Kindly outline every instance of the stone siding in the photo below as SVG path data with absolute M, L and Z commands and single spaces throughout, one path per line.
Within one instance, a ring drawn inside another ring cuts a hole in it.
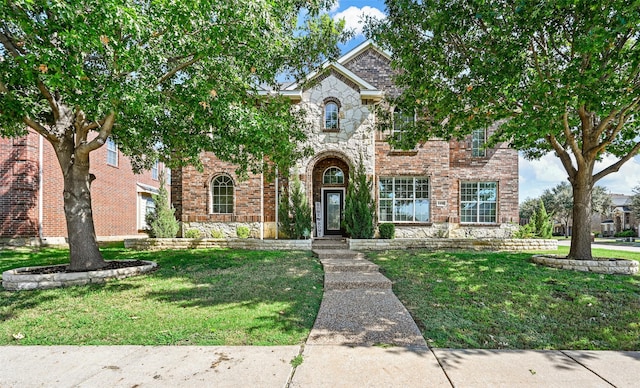
M 462 250 L 489 251 L 522 251 L 545 250 L 556 250 L 558 246 L 556 240 L 546 239 L 470 239 L 448 238 L 436 238 L 432 239 L 392 239 L 388 240 L 382 239 L 349 239 L 349 245 L 350 249 L 359 251 L 374 250 L 393 250 L 416 249 L 441 250 L 449 250 L 453 251 Z
M 283 240 L 235 239 L 194 239 L 180 238 L 178 239 L 133 239 L 124 241 L 125 248 L 139 250 L 158 250 L 181 249 L 199 249 L 222 248 L 258 250 L 311 250 L 311 240 Z

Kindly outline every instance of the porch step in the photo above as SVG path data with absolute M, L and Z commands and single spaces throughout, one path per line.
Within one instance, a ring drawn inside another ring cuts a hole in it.
M 391 290 L 392 286 L 392 282 L 384 276 L 378 272 L 354 273 L 356 272 L 325 272 L 324 286 L 326 290 L 338 290 L 361 289 Z
M 321 262 L 323 266 L 325 273 L 332 272 L 330 273 L 343 272 L 356 272 L 365 273 L 378 272 L 379 266 L 366 260 L 358 259 L 343 259 L 331 258 L 329 259 L 322 259 Z
M 349 259 L 351 260 L 364 259 L 364 254 L 360 252 L 357 252 L 346 249 L 318 249 L 314 248 L 313 252 L 320 260 L 327 259 Z
M 349 245 L 346 239 L 340 238 L 317 238 L 312 241 L 312 247 L 314 250 L 318 249 L 318 250 L 322 249 L 331 250 L 349 250 Z

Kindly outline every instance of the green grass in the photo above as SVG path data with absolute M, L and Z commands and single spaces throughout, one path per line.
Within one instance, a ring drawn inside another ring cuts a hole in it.
M 394 282 L 394 291 L 409 310 L 431 346 L 443 348 L 565 349 L 640 350 L 640 276 L 605 275 L 553 269 L 530 263 L 530 253 L 392 251 L 369 254 L 369 258 L 379 265 L 382 272 Z M 639 258 L 639 253 L 602 250 L 594 250 L 594 256 L 604 257 Z M 562 247 L 554 253 L 568 254 L 568 247 Z
M 69 344 L 90 345 L 118 345 L 129 344 L 152 345 L 286 345 L 304 343 L 315 319 L 322 296 L 323 273 L 320 264 L 306 252 L 218 250 L 202 250 L 147 252 L 130 251 L 114 244 L 101 248 L 106 259 L 136 259 L 157 261 L 159 269 L 153 273 L 121 280 L 110 281 L 105 284 L 23 292 L 0 291 L 0 344 L 49 345 Z M 36 251 L 22 250 L 0 250 L 0 271 L 18 267 L 66 263 L 68 251 L 60 249 L 46 249 Z M 25 336 L 18 340 L 13 337 Z

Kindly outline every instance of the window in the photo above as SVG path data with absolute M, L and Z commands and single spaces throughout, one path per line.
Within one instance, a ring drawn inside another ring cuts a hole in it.
M 113 140 L 109 137 L 106 142 L 107 154 L 107 164 L 110 165 L 114 166 L 118 166 L 118 150 L 117 146 Z
M 212 213 L 231 214 L 233 210 L 234 188 L 232 179 L 228 176 L 224 175 L 220 175 L 212 180 Z
M 379 183 L 379 218 L 381 222 L 428 222 L 430 217 L 429 183 L 429 179 L 425 177 L 392 177 L 388 178 L 380 178 Z
M 336 167 L 330 167 L 324 172 L 323 179 L 323 184 L 344 184 L 344 174 L 342 170 L 340 168 Z
M 497 219 L 497 182 L 461 182 L 461 223 L 496 223 Z
M 407 126 L 412 124 L 416 117 L 412 114 L 408 114 L 404 111 L 399 108 L 395 108 L 393 114 L 393 122 L 392 133 L 396 138 L 398 142 L 402 140 L 402 134 L 405 130 Z
M 158 174 L 159 162 L 157 161 L 155 161 L 151 169 L 151 173 L 152 179 L 157 180 L 158 180 Z
M 477 129 L 472 131 L 472 157 L 486 157 L 486 151 L 485 147 L 486 141 L 486 129 Z
M 335 130 L 339 129 L 339 107 L 337 103 L 333 101 L 325 102 L 324 111 L 324 128 L 327 129 L 335 129 Z

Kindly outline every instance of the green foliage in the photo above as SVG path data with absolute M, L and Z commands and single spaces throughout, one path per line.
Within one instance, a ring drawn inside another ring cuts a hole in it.
M 528 198 L 519 205 L 519 219 L 530 219 L 533 213 L 538 210 L 539 198 Z
M 347 233 L 351 238 L 358 239 L 368 239 L 373 238 L 375 231 L 374 220 L 375 222 L 375 203 L 372 195 L 373 187 L 372 180 L 367 177 L 364 165 L 361 157 L 358 165 L 355 169 L 351 169 L 349 181 L 345 200 L 344 219 L 343 224 Z
M 369 23 L 368 34 L 392 53 L 394 65 L 399 69 L 396 83 L 402 93 L 388 100 L 390 105 L 417 112 L 418 121 L 403 131 L 403 140 L 415 143 L 435 138 L 466 138 L 477 128 L 490 128 L 488 147 L 505 141 L 529 158 L 538 158 L 552 151 L 560 159 L 574 190 L 574 224 L 586 225 L 589 221 L 589 196 L 594 183 L 612 173 L 640 151 L 640 120 L 635 119 L 640 113 L 640 45 L 637 41 L 640 34 L 640 8 L 637 3 L 620 0 L 504 2 L 495 0 L 483 1 L 454 0 L 450 1 L 387 1 L 387 18 Z M 589 227 L 574 228 L 571 256 L 590 257 Z M 613 163 L 595 173 L 594 166 L 607 154 L 615 157 Z M 381 126 L 388 125 L 388 120 L 380 120 Z
M 179 223 L 174 216 L 175 210 L 169 203 L 168 194 L 164 184 L 164 179 L 161 175 L 160 180 L 159 194 L 153 196 L 155 207 L 154 211 L 147 214 L 146 219 L 147 225 L 149 226 L 148 233 L 150 237 L 161 238 L 172 238 L 176 237 L 179 227 Z
M 185 238 L 189 238 L 198 239 L 202 237 L 202 232 L 198 229 L 190 229 L 186 231 L 184 236 Z
M 395 238 L 395 225 L 392 223 L 380 223 L 378 227 L 381 240 L 382 239 L 391 239 Z
M 236 229 L 236 233 L 238 238 L 248 238 L 250 235 L 250 229 L 248 226 L 244 225 L 238 225 Z
M 615 233 L 614 237 L 637 237 L 637 235 L 636 231 L 631 229 L 628 229 L 617 233 Z
M 278 209 L 279 213 L 279 229 L 285 238 L 301 239 L 310 237 L 312 226 L 312 212 L 298 176 L 297 171 L 293 176 L 292 183 L 290 191 L 283 187 L 280 196 L 280 201 Z
M 221 231 L 216 229 L 212 229 L 210 233 L 212 238 L 221 239 L 225 237 L 224 233 Z
M 545 207 L 544 203 L 540 198 L 539 202 L 538 211 L 533 211 L 529 223 L 520 227 L 514 234 L 514 238 L 540 238 L 547 239 L 552 237 L 553 224 L 552 219 L 552 215 L 548 214 Z
M 640 186 L 636 186 L 638 187 L 633 188 L 633 194 L 631 199 L 631 203 L 630 207 L 636 219 L 640 220 Z

